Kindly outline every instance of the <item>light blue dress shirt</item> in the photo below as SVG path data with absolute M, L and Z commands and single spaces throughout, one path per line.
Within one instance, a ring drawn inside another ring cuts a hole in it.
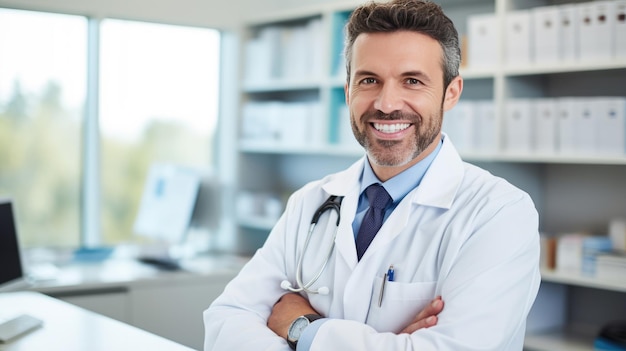
M 380 182 L 393 200 L 392 204 L 385 210 L 384 222 L 405 196 L 411 191 L 419 185 L 429 167 L 441 149 L 443 141 L 441 140 L 434 151 L 423 160 L 406 170 L 383 183 L 377 178 L 373 171 L 369 162 L 365 162 L 363 173 L 361 177 L 361 182 L 360 195 L 357 207 L 357 212 L 354 220 L 352 224 L 355 240 L 361 224 L 369 205 L 365 195 L 365 190 L 369 185 Z M 323 318 L 315 321 L 304 330 L 298 342 L 297 347 L 297 351 L 308 351 L 317 332 L 321 325 L 329 318 Z

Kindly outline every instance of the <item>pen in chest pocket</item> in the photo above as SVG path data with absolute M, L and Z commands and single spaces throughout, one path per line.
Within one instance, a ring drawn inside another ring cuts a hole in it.
M 379 294 L 378 306 L 381 308 L 384 295 L 385 286 L 387 281 L 391 282 L 395 280 L 395 272 L 394 268 L 392 263 L 392 265 L 390 265 L 387 272 L 383 276 L 381 288 Z

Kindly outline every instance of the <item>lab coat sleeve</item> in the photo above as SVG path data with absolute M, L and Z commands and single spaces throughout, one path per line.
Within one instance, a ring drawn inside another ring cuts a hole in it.
M 265 244 L 261 247 L 233 280 L 226 286 L 224 291 L 210 306 L 204 313 L 205 336 L 204 351 L 247 350 L 278 350 L 285 351 L 290 350 L 285 340 L 277 335 L 267 327 L 267 321 L 273 306 L 280 297 L 286 293 L 280 286 L 280 282 L 285 279 L 285 238 L 287 215 L 283 214 L 271 232 Z M 289 208 L 292 201 L 289 201 L 286 213 L 290 213 Z
M 464 241 L 458 252 L 450 269 L 440 281 L 440 291 L 445 304 L 436 326 L 409 334 L 380 333 L 368 326 L 354 321 L 332 319 L 322 325 L 315 336 L 310 351 L 343 350 L 348 351 L 411 350 L 420 351 L 443 350 L 468 351 L 518 351 L 522 349 L 526 317 L 534 301 L 540 283 L 539 256 L 538 217 L 531 199 L 525 194 L 515 192 L 502 194 L 500 199 L 491 199 L 496 205 L 490 205 L 484 213 L 468 222 L 472 227 L 465 238 L 455 238 Z

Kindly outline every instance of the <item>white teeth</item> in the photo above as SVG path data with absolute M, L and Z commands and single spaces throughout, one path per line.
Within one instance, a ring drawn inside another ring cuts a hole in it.
M 373 126 L 374 124 L 375 129 L 384 133 L 395 133 L 408 128 L 410 125 L 409 123 L 405 123 L 389 124 L 374 123 Z

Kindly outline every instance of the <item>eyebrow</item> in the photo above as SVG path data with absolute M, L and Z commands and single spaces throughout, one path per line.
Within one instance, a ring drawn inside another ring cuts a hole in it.
M 354 75 L 355 77 L 360 76 L 379 76 L 375 73 L 370 71 L 364 70 L 358 70 L 354 72 Z

